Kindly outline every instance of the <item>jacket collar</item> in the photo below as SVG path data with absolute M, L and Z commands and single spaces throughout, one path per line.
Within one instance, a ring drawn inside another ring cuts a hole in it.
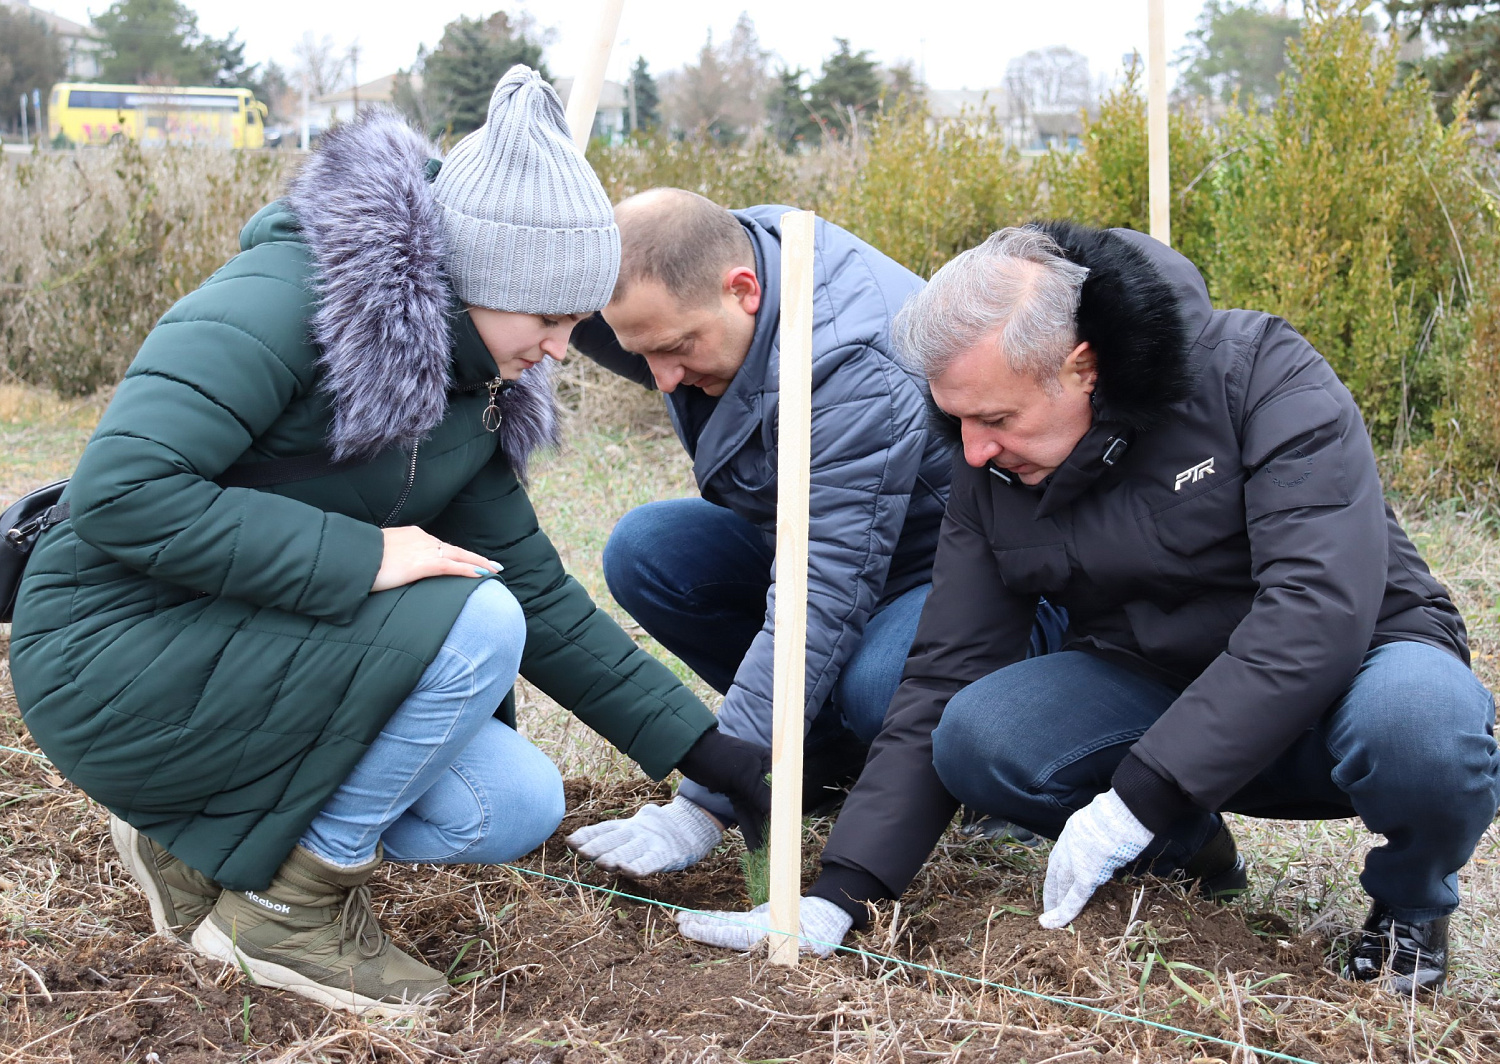
M 466 312 L 454 313 L 455 300 L 443 266 L 445 248 L 440 212 L 430 185 L 439 167 L 437 149 L 393 112 L 375 109 L 329 132 L 289 187 L 287 198 L 313 259 L 312 287 L 317 306 L 310 320 L 313 341 L 322 349 L 318 366 L 334 412 L 328 440 L 336 457 L 370 456 L 391 447 L 410 448 L 427 435 L 445 416 L 451 391 L 494 367 Z M 501 399 L 500 445 L 523 476 L 526 460 L 537 447 L 557 443 L 560 419 L 552 386 L 552 365 L 549 360 L 526 371 Z
M 1147 430 L 1170 418 L 1172 407 L 1191 394 L 1195 377 L 1188 362 L 1191 343 L 1201 333 L 1213 310 L 1201 275 L 1184 256 L 1145 235 L 1122 229 L 1098 230 L 1068 222 L 1045 222 L 1040 225 L 1059 245 L 1070 260 L 1088 268 L 1076 320 L 1079 340 L 1088 341 L 1097 354 L 1099 371 L 1098 393 L 1115 419 L 1137 430 Z
M 1093 423 L 1064 462 L 1038 489 L 1037 517 L 1049 516 L 1076 499 L 1123 457 L 1138 436 L 1172 419 L 1174 408 L 1191 394 L 1196 378 L 1191 357 L 1193 341 L 1206 327 L 1213 312 L 1207 288 L 1198 270 L 1183 256 L 1146 235 L 1123 229 L 1097 230 L 1067 222 L 1046 222 L 1041 225 L 1071 260 L 1088 268 L 1077 318 L 1078 335 L 1096 350 L 1099 367 Z M 946 438 L 958 442 L 957 422 L 928 401 L 935 428 Z M 1018 488 L 1024 487 L 1017 478 L 996 472 L 997 479 Z

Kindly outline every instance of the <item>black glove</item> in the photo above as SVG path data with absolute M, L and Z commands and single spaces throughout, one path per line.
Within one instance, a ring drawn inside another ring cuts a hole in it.
M 724 734 L 715 728 L 704 733 L 678 764 L 677 768 L 683 775 L 709 790 L 727 796 L 732 805 L 748 850 L 758 850 L 764 847 L 767 822 L 770 814 L 771 794 L 766 778 L 770 770 L 770 754 L 768 750 Z

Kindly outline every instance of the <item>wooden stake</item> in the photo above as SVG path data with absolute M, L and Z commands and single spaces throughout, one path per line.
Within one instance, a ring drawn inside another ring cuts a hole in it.
M 588 144 L 608 62 L 613 49 L 624 0 L 603 0 L 603 8 L 596 26 L 596 32 L 581 69 L 575 74 L 566 109 L 566 119 L 576 144 L 582 152 Z
M 1167 105 L 1164 0 L 1148 0 L 1148 41 L 1147 58 L 1148 92 L 1149 207 L 1151 236 L 1170 246 L 1171 242 L 1170 215 L 1169 125 Z
M 801 883 L 802 799 L 807 595 L 814 249 L 814 212 L 796 211 L 781 216 L 781 281 L 776 584 L 774 626 L 772 805 L 769 843 L 770 961 L 776 965 L 797 966 Z

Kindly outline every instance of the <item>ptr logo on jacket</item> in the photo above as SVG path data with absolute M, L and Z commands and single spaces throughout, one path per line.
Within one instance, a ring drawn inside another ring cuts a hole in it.
M 1198 482 L 1203 477 L 1214 474 L 1214 458 L 1210 457 L 1177 474 L 1174 486 L 1174 491 L 1179 491 L 1184 484 L 1190 484 Z

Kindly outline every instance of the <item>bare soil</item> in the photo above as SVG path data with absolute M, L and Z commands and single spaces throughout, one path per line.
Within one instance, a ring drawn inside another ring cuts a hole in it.
M 383 925 L 401 945 L 451 973 L 455 996 L 422 1021 L 369 1023 L 263 987 L 152 932 L 145 905 L 110 847 L 104 814 L 38 758 L 0 750 L 0 1064 L 264 1061 L 568 1061 L 993 1061 L 1059 1064 L 1093 1061 L 1248 1064 L 1272 1058 L 1132 1022 L 1140 1018 L 1314 1061 L 1440 1061 L 1451 1064 L 1500 1060 L 1500 837 L 1493 829 L 1460 879 L 1466 901 L 1456 920 L 1450 993 L 1433 1001 L 1402 1002 L 1339 979 L 1328 964 L 1365 905 L 1355 876 L 1372 839 L 1357 826 L 1240 821 L 1235 829 L 1252 861 L 1249 899 L 1224 908 L 1205 904 L 1170 884 L 1130 882 L 1106 886 L 1068 932 L 1037 926 L 1044 852 L 948 836 L 899 905 L 885 906 L 852 952 L 779 970 L 763 957 L 704 948 L 678 936 L 668 908 L 588 889 L 602 887 L 669 905 L 740 910 L 749 904 L 735 842 L 689 871 L 632 884 L 577 860 L 560 841 L 569 830 L 669 796 L 559 708 L 527 702 L 522 723 L 568 774 L 568 818 L 554 838 L 517 868 L 386 867 L 373 888 Z M 537 502 L 576 574 L 608 605 L 596 561 L 613 516 L 640 502 L 691 490 L 675 440 L 591 437 L 575 442 L 576 456 L 539 467 Z M 1473 520 L 1412 518 L 1407 524 L 1469 618 L 1477 671 L 1492 687 L 1500 682 L 1500 538 Z M 26 489 L 67 470 L 78 445 L 27 436 L 9 450 L 33 464 L 0 480 Z M 31 749 L 10 694 L 0 633 L 0 745 Z M 806 847 L 809 876 L 831 821 L 816 820 Z
M 1314 1060 L 1500 1059 L 1493 1015 L 1482 1024 L 1458 1001 L 1409 1012 L 1425 1023 L 1461 1022 L 1474 1031 L 1461 1040 L 1465 1057 L 1413 1055 L 1403 1027 L 1382 1041 L 1371 1030 L 1401 1016 L 1401 1008 L 1340 980 L 1324 965 L 1330 942 L 1293 933 L 1280 916 L 1206 904 L 1165 883 L 1119 883 L 1104 888 L 1070 931 L 1045 931 L 1035 923 L 1038 858 L 1023 847 L 951 841 L 900 911 L 887 910 L 854 945 L 868 954 L 806 961 L 796 970 L 771 967 L 762 955 L 721 952 L 682 939 L 663 908 L 558 881 L 572 880 L 670 904 L 743 908 L 748 902 L 733 845 L 688 873 L 631 883 L 602 873 L 568 853 L 560 838 L 577 825 L 667 795 L 658 785 L 569 783 L 569 821 L 524 867 L 549 879 L 511 869 L 387 866 L 375 888 L 384 926 L 435 966 L 452 965 L 455 999 L 428 1019 L 412 1023 L 364 1023 L 287 994 L 252 986 L 238 974 L 151 933 L 143 900 L 124 880 L 93 806 L 43 778 L 44 835 L 19 844 L 22 877 L 41 860 L 53 870 L 52 903 L 32 922 L 12 918 L 0 943 L 0 984 L 6 994 L 0 1060 L 38 1062 L 309 1060 L 613 1061 L 935 1059 L 1015 1061 L 1231 1061 L 1233 1050 L 1017 992 L 1060 997 Z M 12 754 L 1 766 L 12 774 L 29 766 Z

